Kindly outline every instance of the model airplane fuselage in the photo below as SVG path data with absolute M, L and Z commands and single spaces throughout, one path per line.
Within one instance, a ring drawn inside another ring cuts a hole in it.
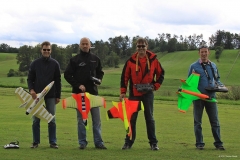
M 26 115 L 31 114 L 41 119 L 44 119 L 48 121 L 48 123 L 55 117 L 47 111 L 44 106 L 44 98 L 45 96 L 49 91 L 52 87 L 54 83 L 54 81 L 53 81 L 45 87 L 42 92 L 37 94 L 37 98 L 35 99 L 31 98 L 33 97 L 21 87 L 20 87 L 15 90 L 15 94 L 16 94 L 23 104 L 19 106 L 19 108 L 24 107 L 26 110 Z

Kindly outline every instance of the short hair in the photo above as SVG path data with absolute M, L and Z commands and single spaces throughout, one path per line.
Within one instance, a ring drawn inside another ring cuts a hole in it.
M 141 43 L 145 43 L 147 46 L 148 44 L 147 40 L 141 37 L 137 39 L 136 44 Z
M 43 41 L 45 42 L 42 42 L 41 47 L 42 49 L 44 45 L 49 46 L 51 46 L 51 43 L 48 41 Z
M 208 46 L 205 44 L 201 44 L 203 45 L 200 45 L 198 49 L 199 49 L 200 52 L 200 49 L 205 48 L 207 48 L 209 50 Z

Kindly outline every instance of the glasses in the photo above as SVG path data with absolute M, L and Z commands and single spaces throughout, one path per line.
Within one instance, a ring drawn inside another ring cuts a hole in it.
M 44 51 L 50 51 L 52 49 L 41 49 Z
M 137 48 L 145 48 L 147 46 L 145 45 L 137 45 Z

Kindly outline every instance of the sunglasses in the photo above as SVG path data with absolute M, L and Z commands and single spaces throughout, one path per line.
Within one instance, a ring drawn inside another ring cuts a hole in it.
M 52 49 L 41 49 L 44 51 L 50 51 Z
M 137 45 L 137 48 L 145 48 L 147 46 L 145 45 Z

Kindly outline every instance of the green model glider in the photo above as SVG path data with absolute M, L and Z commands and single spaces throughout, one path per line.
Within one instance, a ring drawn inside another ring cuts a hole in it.
M 201 99 L 210 102 L 217 102 L 217 100 L 213 98 L 211 98 L 207 95 L 206 94 L 202 94 L 198 89 L 198 86 L 200 75 L 196 73 L 192 73 L 187 80 L 181 80 L 182 84 L 182 85 L 178 91 L 177 90 L 178 98 L 178 107 L 179 111 L 185 113 L 189 108 L 193 100 Z

